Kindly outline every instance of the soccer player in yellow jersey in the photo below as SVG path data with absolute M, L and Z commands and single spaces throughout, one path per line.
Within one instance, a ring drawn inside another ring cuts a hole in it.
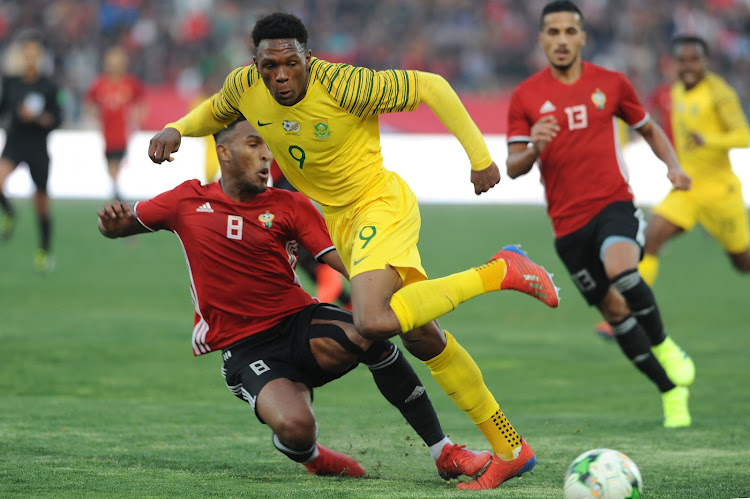
M 681 165 L 692 179 L 692 188 L 687 191 L 672 190 L 652 212 L 646 234 L 645 255 L 638 269 L 647 283 L 652 284 L 657 278 L 659 251 L 667 241 L 700 223 L 722 246 L 736 269 L 744 273 L 750 272 L 750 226 L 739 180 L 732 170 L 728 154 L 730 149 L 750 147 L 750 128 L 735 92 L 721 77 L 707 70 L 708 48 L 705 40 L 694 36 L 681 36 L 673 39 L 673 49 L 678 68 L 679 79 L 671 89 L 672 109 L 671 116 L 675 147 Z
M 378 114 L 413 110 L 424 101 L 463 145 L 471 162 L 471 178 L 476 195 L 487 191 L 500 181 L 500 174 L 480 133 L 451 87 L 438 75 L 416 71 L 378 71 L 315 59 L 307 48 L 307 31 L 302 21 L 290 14 L 276 13 L 260 19 L 251 32 L 256 51 L 253 65 L 236 69 L 227 77 L 222 90 L 175 123 L 170 123 L 150 141 L 149 155 L 154 162 L 168 161 L 179 146 L 181 136 L 200 136 L 219 130 L 242 113 L 263 137 L 291 185 L 321 205 L 332 239 L 350 275 L 354 322 L 359 334 L 368 339 L 382 339 L 401 334 L 405 348 L 426 364 L 445 393 L 469 416 L 487 438 L 494 452 L 483 471 L 470 481 L 459 483 L 458 488 L 489 489 L 533 469 L 536 460 L 533 452 L 508 421 L 484 383 L 481 372 L 469 354 L 435 320 L 470 298 L 493 290 L 508 289 L 520 290 L 555 308 L 558 303 L 557 290 L 548 274 L 515 247 L 504 248 L 484 265 L 438 279 L 428 280 L 416 246 L 421 222 L 416 197 L 400 177 L 384 168 L 380 148 Z

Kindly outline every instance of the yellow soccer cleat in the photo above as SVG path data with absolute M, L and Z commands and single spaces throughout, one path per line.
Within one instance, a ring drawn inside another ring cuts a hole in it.
M 691 425 L 691 418 L 688 407 L 689 391 L 686 387 L 678 386 L 662 394 L 662 399 L 664 415 L 663 427 L 667 428 L 674 428 L 687 427 Z
M 652 352 L 666 372 L 669 378 L 675 385 L 687 387 L 693 383 L 695 378 L 695 366 L 693 361 L 668 335 L 665 340 L 659 345 L 652 347 Z
M 39 272 L 43 274 L 47 274 L 51 272 L 54 268 L 55 264 L 53 257 L 45 250 L 40 248 L 36 252 L 34 258 L 34 264 L 36 268 Z

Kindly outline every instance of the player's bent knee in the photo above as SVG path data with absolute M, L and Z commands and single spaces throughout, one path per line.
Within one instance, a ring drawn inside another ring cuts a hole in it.
M 316 424 L 314 416 L 309 413 L 305 414 L 290 414 L 282 421 L 276 423 L 272 429 L 284 445 L 297 450 L 310 448 L 316 441 Z
M 377 316 L 373 315 L 359 317 L 355 315 L 354 320 L 355 327 L 361 336 L 371 341 L 378 341 L 388 339 L 400 333 L 401 327 L 395 315 L 392 317 L 378 314 Z

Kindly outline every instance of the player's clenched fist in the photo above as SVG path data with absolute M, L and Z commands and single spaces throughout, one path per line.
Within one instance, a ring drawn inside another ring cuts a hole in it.
M 531 128 L 531 141 L 536 152 L 540 154 L 553 138 L 555 138 L 560 130 L 560 128 L 554 116 L 548 115 L 539 119 Z
M 178 151 L 181 143 L 181 135 L 179 131 L 173 128 L 166 128 L 154 136 L 150 142 L 148 155 L 152 161 L 159 164 L 165 161 L 173 161 L 171 154 Z
M 493 161 L 489 167 L 480 171 L 472 170 L 470 179 L 473 184 L 477 195 L 486 192 L 499 183 L 501 176 L 499 169 L 494 161 Z

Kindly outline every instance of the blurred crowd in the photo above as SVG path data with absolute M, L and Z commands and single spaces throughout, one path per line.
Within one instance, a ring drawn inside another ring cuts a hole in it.
M 0 51 L 6 72 L 12 71 L 12 41 L 24 30 L 34 29 L 41 33 L 49 50 L 48 68 L 65 92 L 66 127 L 82 126 L 81 103 L 86 90 L 100 70 L 104 50 L 116 44 L 125 48 L 130 57 L 130 70 L 148 86 L 174 86 L 176 92 L 190 96 L 218 88 L 229 69 L 252 61 L 248 34 L 258 17 L 278 9 L 279 1 L 265 0 L 0 0 Z M 310 48 L 317 57 L 375 68 L 409 68 L 436 72 L 447 78 L 459 92 L 492 93 L 509 89 L 546 63 L 536 40 L 540 12 L 546 0 L 290 0 L 283 2 L 283 8 L 300 16 L 310 28 Z M 750 111 L 750 0 L 578 0 L 589 36 L 584 58 L 627 74 L 643 97 L 670 76 L 669 41 L 676 34 L 697 34 L 706 38 L 711 48 L 712 68 L 723 76 L 739 91 L 745 109 Z

